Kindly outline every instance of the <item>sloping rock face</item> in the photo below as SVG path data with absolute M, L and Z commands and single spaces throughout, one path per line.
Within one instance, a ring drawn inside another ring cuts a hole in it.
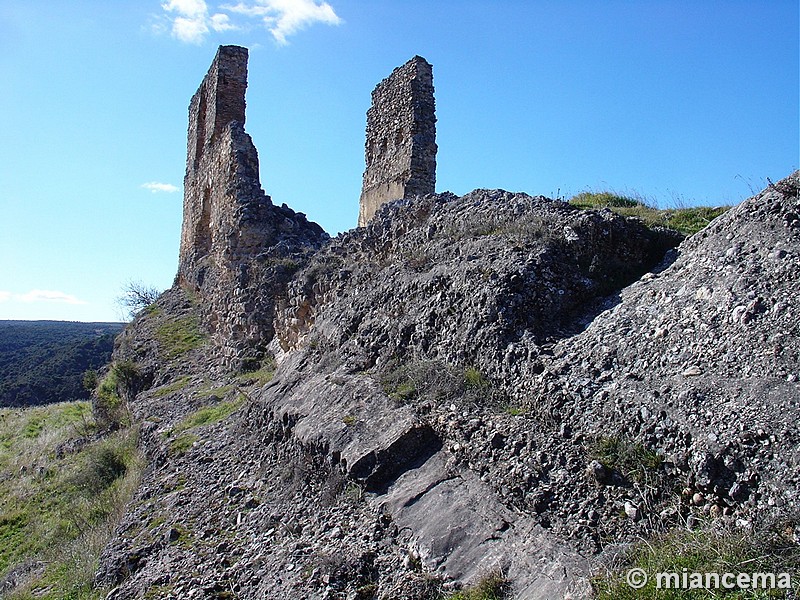
M 327 241 L 328 237 L 320 227 L 286 206 L 274 206 L 262 189 L 259 179 L 258 155 L 250 137 L 244 130 L 247 77 L 247 49 L 235 46 L 221 46 L 206 76 L 190 104 L 186 175 L 184 182 L 184 213 L 176 284 L 197 293 L 205 303 L 204 321 L 230 365 L 258 361 L 265 344 L 271 340 L 272 306 L 270 298 L 309 253 Z
M 178 357 L 165 353 L 157 334 L 166 318 L 184 320 L 203 310 L 175 288 L 135 322 L 119 346 L 118 357 L 154 364 L 152 376 L 132 404 L 150 466 L 133 503 L 101 560 L 98 582 L 115 586 L 111 598 L 183 597 L 428 599 L 502 569 L 516 598 L 589 598 L 591 570 L 616 546 L 701 517 L 748 528 L 797 510 L 799 388 L 796 276 L 800 263 L 798 173 L 714 221 L 708 229 L 666 252 L 675 238 L 606 212 L 583 212 L 546 199 L 483 189 L 459 198 L 441 195 L 386 204 L 367 228 L 340 236 L 295 274 L 278 297 L 272 348 L 280 363 L 269 383 L 262 373 L 231 375 L 214 346 L 203 346 Z M 192 420 L 199 410 L 227 408 L 220 419 Z
M 536 347 L 581 328 L 594 307 L 594 303 L 655 266 L 682 237 L 668 230 L 655 231 L 609 212 L 585 212 L 560 202 L 497 190 L 477 190 L 460 198 L 446 194 L 403 200 L 382 207 L 368 227 L 343 234 L 313 260 L 288 287 L 285 297 L 277 303 L 275 354 L 300 346 L 312 328 L 318 343 L 335 348 L 366 369 L 412 355 L 477 366 L 499 376 L 505 357 L 530 360 Z
M 800 176 L 797 172 L 723 215 L 679 246 L 675 262 L 661 273 L 648 275 L 622 292 L 620 305 L 598 316 L 584 332 L 557 345 L 554 362 L 535 382 L 537 402 L 595 434 L 613 423 L 615 432 L 659 451 L 682 490 L 684 503 L 669 515 L 676 520 L 688 514 L 687 500 L 694 497 L 704 514 L 740 516 L 740 524 L 747 527 L 754 516 L 782 508 L 788 512 L 796 511 L 800 477 L 800 436 L 796 425 L 800 416 L 800 313 L 797 309 L 800 266 L 800 204 L 797 197 Z
M 348 598 L 432 598 L 444 587 L 468 584 L 497 569 L 507 573 L 519 598 L 588 597 L 590 564 L 577 545 L 558 534 L 556 511 L 572 511 L 571 503 L 552 508 L 539 494 L 571 476 L 553 457 L 568 456 L 584 480 L 585 458 L 582 443 L 564 439 L 552 425 L 505 409 L 523 401 L 518 390 L 546 368 L 549 346 L 585 327 L 611 292 L 656 266 L 679 237 L 606 212 L 584 212 L 559 202 L 495 190 L 479 190 L 460 198 L 445 193 L 384 205 L 368 227 L 338 237 L 297 273 L 277 297 L 272 349 L 280 364 L 268 385 L 244 375 L 226 377 L 219 367 L 209 367 L 209 352 L 154 368 L 154 388 L 138 396 L 134 409 L 152 465 L 120 535 L 105 553 L 97 580 L 117 586 L 116 598 L 134 598 L 157 586 L 177 596 L 231 589 L 241 598 Z M 230 419 L 197 430 L 188 449 L 180 444 L 186 414 L 226 402 L 240 402 Z M 119 356 L 144 363 L 161 350 L 136 340 L 153 336 L 144 315 L 121 344 Z M 162 298 L 163 316 L 192 304 L 174 296 Z

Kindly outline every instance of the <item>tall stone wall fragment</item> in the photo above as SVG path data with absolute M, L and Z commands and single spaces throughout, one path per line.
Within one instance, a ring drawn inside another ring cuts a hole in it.
M 372 93 L 372 105 L 367 114 L 366 144 L 365 148 L 366 168 L 363 177 L 358 226 L 365 227 L 380 205 L 391 200 L 435 193 L 436 172 L 435 107 L 432 67 L 423 57 L 416 56 L 403 65 L 395 69 L 390 76 L 378 84 Z
M 182 231 L 176 284 L 195 293 L 202 302 L 205 324 L 231 365 L 257 359 L 273 332 L 274 299 L 298 262 L 311 251 L 321 246 L 329 238 L 322 229 L 285 205 L 275 206 L 260 185 L 258 154 L 249 135 L 244 130 L 248 50 L 238 46 L 221 46 L 207 74 L 190 103 Z

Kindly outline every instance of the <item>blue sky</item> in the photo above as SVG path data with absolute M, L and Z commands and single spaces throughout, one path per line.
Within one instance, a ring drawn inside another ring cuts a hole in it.
M 462 194 L 480 186 L 564 197 L 592 188 L 639 194 L 662 205 L 736 203 L 799 167 L 798 1 L 738 1 L 338 0 L 114 0 L 4 0 L 0 6 L 0 111 L 3 135 L 0 147 L 0 319 L 118 320 L 115 299 L 131 278 L 164 289 L 170 286 L 177 267 L 188 106 L 220 43 L 250 47 L 247 126 L 260 153 L 262 185 L 276 203 L 287 203 L 335 234 L 356 225 L 362 171 L 365 118 L 373 86 L 416 53 L 433 63 L 437 105 L 438 190 Z

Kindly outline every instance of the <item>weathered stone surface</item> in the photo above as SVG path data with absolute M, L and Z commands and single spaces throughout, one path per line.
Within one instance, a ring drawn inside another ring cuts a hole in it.
M 395 69 L 391 75 L 380 83 L 372 93 L 372 105 L 367 114 L 367 125 L 365 150 L 366 168 L 363 178 L 358 226 L 363 227 L 368 223 L 380 205 L 391 200 L 434 193 L 436 178 L 435 108 L 432 67 L 423 57 L 415 56 L 404 65 Z
M 411 532 L 411 545 L 430 570 L 460 581 L 477 583 L 487 573 L 499 571 L 507 575 L 514 583 L 514 597 L 529 600 L 547 600 L 565 598 L 577 600 L 591 597 L 588 561 L 525 515 L 511 511 L 498 500 L 493 490 L 472 472 L 449 464 L 445 453 L 440 452 L 416 469 L 408 470 L 389 488 L 388 494 L 374 499 L 398 526 Z
M 178 288 L 168 292 L 122 336 L 117 357 L 136 361 L 152 374 L 130 405 L 150 464 L 135 498 L 100 560 L 96 581 L 115 586 L 110 598 L 140 598 L 156 590 L 165 598 L 211 597 L 429 600 L 500 567 L 509 578 L 512 598 L 586 598 L 591 569 L 607 563 L 609 549 L 676 527 L 692 527 L 700 518 L 753 531 L 780 522 L 782 539 L 796 551 L 800 449 L 796 423 L 800 417 L 800 291 L 800 173 L 796 173 L 740 205 L 679 246 L 675 235 L 605 211 L 583 211 L 549 199 L 493 190 L 414 197 L 381 205 L 367 226 L 347 233 L 290 270 L 279 247 L 312 248 L 314 238 L 288 236 L 291 226 L 258 229 L 240 257 L 230 259 L 248 222 L 226 219 L 247 201 L 221 192 L 208 217 L 227 242 L 188 245 L 183 283 L 204 300 L 195 304 Z M 206 346 L 164 365 L 147 364 L 158 351 L 157 333 L 162 323 L 200 315 L 235 347 L 253 335 L 270 339 L 278 370 L 267 384 L 267 374 L 234 375 L 219 364 L 218 351 Z M 234 120 L 212 135 L 197 164 L 226 190 L 252 181 L 234 176 L 254 157 Z M 216 421 L 187 426 L 187 416 L 223 400 L 233 413 Z M 274 224 L 272 203 L 257 203 L 264 222 Z M 250 259 L 263 240 L 280 241 Z M 230 159 L 231 175 L 218 175 Z
M 151 466 L 115 537 L 100 561 L 98 581 L 119 585 L 113 598 L 142 598 L 151 588 L 164 589 L 164 597 L 206 597 L 226 589 L 241 598 L 361 598 L 426 600 L 501 567 L 510 580 L 510 598 L 582 598 L 588 594 L 587 574 L 608 562 L 608 549 L 705 518 L 754 530 L 797 511 L 798 469 L 798 300 L 796 271 L 800 261 L 798 175 L 793 175 L 714 222 L 659 265 L 659 255 L 677 239 L 606 211 L 583 211 L 546 199 L 483 189 L 459 198 L 446 194 L 384 204 L 368 227 L 340 236 L 293 276 L 276 308 L 272 346 L 279 365 L 271 383 L 232 376 L 201 359 L 171 365 L 131 404 Z M 182 454 L 175 453 L 176 425 L 201 406 L 217 404 L 219 396 L 242 406 L 226 420 L 190 429 L 197 440 Z M 172 292 L 159 301 L 160 314 L 143 315 L 125 337 L 129 350 L 149 347 L 147 322 L 194 310 Z M 617 443 L 618 457 L 596 451 L 597 439 Z M 702 374 L 683 375 L 694 364 Z
M 195 293 L 203 303 L 205 323 L 230 364 L 257 360 L 264 345 L 270 341 L 273 300 L 290 274 L 309 252 L 324 243 L 328 237 L 320 227 L 286 206 L 276 207 L 261 188 L 257 152 L 250 137 L 244 130 L 247 75 L 247 49 L 235 46 L 221 46 L 207 74 L 190 104 L 186 174 L 184 182 L 184 209 L 177 284 Z

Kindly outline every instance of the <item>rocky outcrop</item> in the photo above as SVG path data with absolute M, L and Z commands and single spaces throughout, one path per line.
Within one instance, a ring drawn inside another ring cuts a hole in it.
M 369 226 L 338 237 L 295 274 L 278 301 L 272 346 L 280 364 L 268 384 L 260 374 L 234 376 L 208 366 L 214 352 L 202 347 L 170 366 L 132 405 L 151 466 L 117 536 L 102 558 L 98 581 L 116 586 L 112 598 L 138 598 L 154 589 L 168 598 L 233 593 L 242 598 L 431 598 L 499 570 L 509 578 L 513 598 L 589 598 L 589 576 L 611 548 L 670 527 L 710 519 L 748 529 L 797 507 L 798 392 L 795 279 L 786 276 L 799 266 L 797 173 L 741 205 L 671 251 L 675 237 L 605 211 L 581 211 L 556 201 L 497 191 L 421 197 L 383 205 Z M 230 416 L 184 431 L 188 417 L 204 407 L 232 407 Z M 178 290 L 159 301 L 163 314 L 144 316 L 134 325 L 147 338 L 147 322 L 191 305 L 178 303 Z M 766 307 L 743 319 L 749 303 L 758 299 Z M 136 358 L 137 346 L 127 337 L 128 358 Z
M 197 164 L 215 178 L 208 222 L 214 224 L 207 254 L 197 242 L 182 245 L 180 284 L 137 318 L 118 343 L 118 357 L 138 362 L 147 375 L 131 407 L 150 466 L 112 541 L 101 558 L 97 582 L 113 587 L 109 599 L 205 597 L 428 600 L 501 571 L 508 579 L 511 596 L 524 599 L 589 598 L 591 572 L 613 548 L 676 526 L 691 527 L 701 518 L 747 530 L 798 508 L 800 367 L 797 275 L 800 271 L 800 174 L 794 174 L 733 210 L 690 239 L 605 211 L 583 211 L 561 202 L 498 190 L 419 195 L 382 204 L 367 225 L 339 236 L 323 247 L 314 227 L 260 197 L 252 204 L 234 193 L 253 180 L 235 175 L 251 153 L 225 150 L 244 134 L 234 120 L 212 135 Z M 231 358 L 255 338 L 276 362 L 253 372 L 230 372 Z M 202 344 L 201 326 L 191 345 L 174 332 L 204 322 L 216 344 Z M 203 203 L 189 205 L 189 232 L 203 223 Z M 251 225 L 258 243 L 237 242 L 235 232 Z M 230 71 L 212 67 L 211 79 Z
M 366 168 L 363 177 L 358 226 L 366 226 L 380 205 L 387 201 L 434 193 L 436 178 L 435 106 L 432 67 L 423 57 L 416 56 L 403 65 L 395 69 L 390 76 L 378 84 L 372 93 L 372 107 L 368 110 L 365 148 Z
M 505 375 L 504 367 L 535 361 L 538 347 L 582 328 L 600 300 L 657 265 L 681 237 L 673 231 L 649 229 L 638 222 L 607 212 L 585 212 L 561 202 L 498 190 L 477 190 L 459 198 L 449 194 L 434 195 L 385 204 L 367 227 L 343 234 L 311 261 L 289 286 L 278 304 L 273 352 L 277 354 L 300 347 L 310 334 L 322 346 L 337 349 L 365 369 L 414 356 L 479 367 L 487 374 Z
M 257 361 L 271 337 L 272 297 L 309 252 L 321 246 L 328 239 L 323 230 L 286 206 L 275 206 L 261 188 L 257 152 L 249 135 L 244 131 L 247 76 L 247 49 L 235 46 L 221 46 L 206 76 L 190 104 L 186 175 L 184 182 L 184 210 L 177 284 L 199 295 L 205 306 L 204 321 L 230 365 Z

